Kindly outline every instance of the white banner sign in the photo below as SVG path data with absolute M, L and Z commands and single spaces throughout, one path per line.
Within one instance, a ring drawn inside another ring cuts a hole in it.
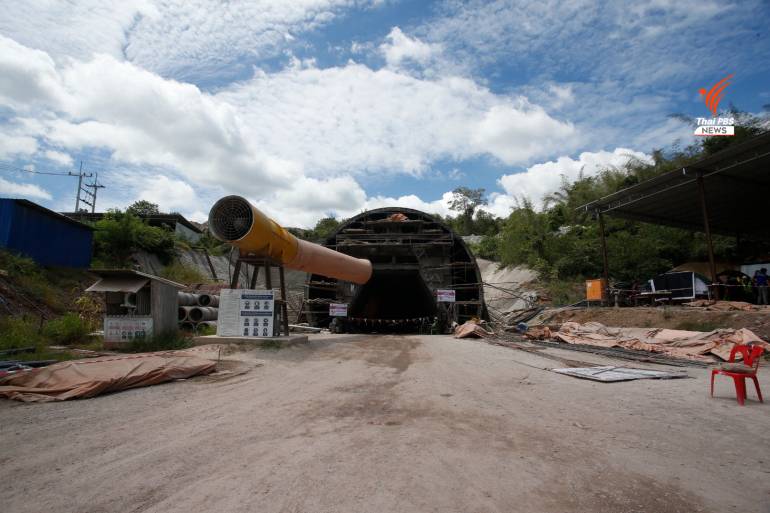
M 275 298 L 273 290 L 229 289 L 221 289 L 220 295 L 219 311 L 217 325 L 217 336 L 224 336 L 273 337 L 273 331 Z
M 329 310 L 329 315 L 332 317 L 347 317 L 347 304 L 342 304 L 330 303 Z
M 455 302 L 455 290 L 445 289 L 437 289 L 436 292 L 438 302 Z
M 104 340 L 107 342 L 129 342 L 134 339 L 140 338 L 151 337 L 153 330 L 153 319 L 150 317 L 104 317 Z

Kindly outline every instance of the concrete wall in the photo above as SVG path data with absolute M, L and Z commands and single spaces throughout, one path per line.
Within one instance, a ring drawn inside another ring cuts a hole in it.
M 153 280 L 151 283 L 151 311 L 153 319 L 153 329 L 154 335 L 159 335 L 164 333 L 175 332 L 178 326 L 178 288 Z

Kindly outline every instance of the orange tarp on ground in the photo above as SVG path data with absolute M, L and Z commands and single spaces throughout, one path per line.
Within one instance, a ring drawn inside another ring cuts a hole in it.
M 66 361 L 45 367 L 0 378 L 0 397 L 30 402 L 56 401 L 77 398 L 89 398 L 100 394 L 138 387 L 148 386 L 176 379 L 188 378 L 200 374 L 208 374 L 215 370 L 216 362 L 182 353 L 167 352 L 165 353 L 148 353 L 120 356 L 112 356 L 89 359 Z
M 455 338 L 485 338 L 493 336 L 495 333 L 487 331 L 477 323 L 472 321 L 466 321 L 465 323 L 455 328 L 454 335 Z
M 755 305 L 747 302 L 737 301 L 721 301 L 707 300 L 703 299 L 685 303 L 682 304 L 689 307 L 700 308 L 712 311 L 762 311 L 770 313 L 770 308 L 766 305 Z
M 661 353 L 676 357 L 710 361 L 708 354 L 714 355 L 723 360 L 727 360 L 733 345 L 753 343 L 763 346 L 766 351 L 770 351 L 770 345 L 748 329 L 722 329 L 709 332 L 702 332 L 666 329 L 632 328 L 624 328 L 608 327 L 596 322 L 582 324 L 574 322 L 566 322 L 553 334 L 554 338 L 570 344 L 580 344 L 604 347 L 619 347 Z

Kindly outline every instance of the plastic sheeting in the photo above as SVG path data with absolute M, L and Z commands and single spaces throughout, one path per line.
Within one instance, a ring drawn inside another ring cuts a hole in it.
M 665 354 L 673 357 L 694 359 L 705 361 L 713 361 L 709 354 L 724 360 L 728 359 L 732 347 L 737 344 L 757 344 L 764 347 L 765 351 L 770 351 L 770 345 L 748 329 L 723 329 L 705 332 L 663 329 L 607 327 L 597 322 L 590 322 L 583 324 L 572 322 L 565 322 L 558 332 L 552 334 L 554 338 L 570 344 L 580 344 L 604 347 L 619 347 Z
M 213 372 L 216 367 L 216 362 L 194 356 L 176 352 L 148 353 L 120 356 L 113 356 L 61 362 L 47 367 L 17 374 L 0 379 L 0 397 L 29 402 L 59 401 L 77 398 L 87 398 L 106 393 L 151 385 Z
M 590 380 L 604 382 L 616 382 L 643 379 L 675 379 L 689 377 L 686 373 L 633 368 L 612 366 L 601 366 L 599 367 L 568 368 L 552 369 L 553 372 Z

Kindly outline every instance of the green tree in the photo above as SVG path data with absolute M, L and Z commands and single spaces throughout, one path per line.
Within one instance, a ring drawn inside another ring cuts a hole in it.
M 94 235 L 95 257 L 102 265 L 113 266 L 124 266 L 129 265 L 132 253 L 138 250 L 143 250 L 157 255 L 166 264 L 174 257 L 174 236 L 170 231 L 148 225 L 131 212 L 122 212 L 118 210 L 110 210 L 103 218 L 94 224 L 95 231 Z
M 126 212 L 134 215 L 140 217 L 160 214 L 159 205 L 145 200 L 138 200 L 126 208 Z
M 329 237 L 339 226 L 340 222 L 332 216 L 327 216 L 318 221 L 310 234 L 310 238 L 317 241 L 323 241 Z
M 452 198 L 449 204 L 449 208 L 458 213 L 459 223 L 460 229 L 458 230 L 461 235 L 470 235 L 473 228 L 473 220 L 474 214 L 479 206 L 487 204 L 484 188 L 472 189 L 463 186 L 457 188 L 452 191 Z

